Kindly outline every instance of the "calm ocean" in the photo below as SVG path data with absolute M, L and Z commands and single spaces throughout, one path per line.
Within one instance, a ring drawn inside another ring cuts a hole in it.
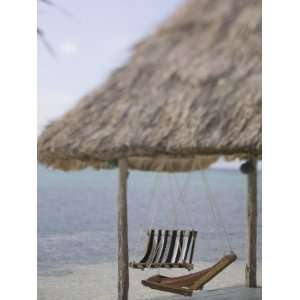
M 92 264 L 104 262 L 110 262 L 116 259 L 116 221 L 117 171 L 100 171 L 88 170 L 77 172 L 65 172 L 49 170 L 38 165 L 38 275 L 64 275 L 67 271 L 69 266 L 75 264 Z M 195 228 L 198 232 L 198 239 L 195 254 L 195 260 L 210 261 L 217 259 L 223 252 L 220 248 L 220 239 L 217 234 L 208 196 L 201 172 L 185 173 L 173 175 L 134 171 L 129 174 L 128 211 L 130 255 L 136 258 L 140 257 L 144 249 L 145 237 L 144 231 L 154 222 L 154 227 L 171 228 L 174 221 L 182 228 Z M 236 170 L 224 170 L 210 169 L 204 173 L 223 219 L 234 250 L 241 260 L 245 259 L 244 251 L 246 208 L 246 177 Z M 258 213 L 258 256 L 261 260 L 261 172 L 259 172 L 258 183 L 259 208 Z

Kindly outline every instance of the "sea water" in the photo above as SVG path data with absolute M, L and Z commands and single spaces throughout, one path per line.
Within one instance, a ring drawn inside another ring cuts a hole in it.
M 245 260 L 246 206 L 246 177 L 237 170 L 211 169 L 204 172 L 179 173 L 175 174 L 131 171 L 128 181 L 128 215 L 130 256 L 133 260 L 141 257 L 145 246 L 147 228 L 177 228 L 188 229 L 192 228 L 198 231 L 197 241 L 194 261 L 214 261 L 222 255 L 225 247 L 229 249 L 228 242 L 223 238 L 228 236 L 231 246 L 240 260 Z M 69 273 L 71 265 L 87 265 L 111 262 L 116 260 L 117 239 L 116 226 L 116 214 L 118 175 L 116 170 L 108 171 L 100 171 L 88 170 L 73 172 L 52 171 L 38 165 L 38 276 L 57 275 L 63 275 Z M 258 176 L 258 258 L 261 259 L 261 171 Z

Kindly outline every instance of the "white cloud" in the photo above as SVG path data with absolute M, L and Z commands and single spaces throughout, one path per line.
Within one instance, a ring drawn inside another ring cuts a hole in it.
M 77 54 L 78 52 L 78 48 L 76 44 L 70 41 L 65 41 L 61 46 L 61 52 L 66 55 L 72 56 Z

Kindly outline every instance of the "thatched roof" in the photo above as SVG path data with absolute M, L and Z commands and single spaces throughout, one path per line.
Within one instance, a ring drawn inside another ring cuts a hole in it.
M 234 157 L 257 156 L 261 155 L 261 0 L 191 0 L 177 10 L 175 14 L 159 27 L 157 31 L 137 44 L 128 63 L 114 72 L 105 84 L 81 99 L 77 106 L 45 129 L 38 141 L 38 160 L 46 165 L 67 170 L 93 166 L 98 168 L 111 166 L 113 161 L 125 156 L 130 157 L 133 167 L 151 169 L 163 157 L 178 161 L 194 160 L 194 156 L 205 155 L 204 161 L 213 161 L 220 155 L 233 155 Z

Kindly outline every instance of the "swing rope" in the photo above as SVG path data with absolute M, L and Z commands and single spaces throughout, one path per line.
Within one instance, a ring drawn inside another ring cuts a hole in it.
M 190 171 L 187 175 L 183 186 L 181 190 L 180 188 L 175 174 L 173 175 L 174 183 L 175 183 L 174 185 L 176 188 L 178 192 L 178 196 L 177 199 L 180 204 L 182 200 L 182 204 L 183 210 L 185 214 L 186 220 L 186 222 L 187 226 L 192 219 L 189 212 L 187 202 L 186 204 L 185 198 L 187 195 L 187 189 L 189 185 L 191 176 L 191 172 Z
M 173 206 L 173 224 L 174 228 L 178 227 L 177 204 L 178 202 L 180 205 L 180 199 L 183 199 L 183 195 L 186 194 L 187 187 L 190 181 L 191 173 L 190 171 L 186 177 L 186 178 L 182 189 L 180 189 L 175 175 L 171 176 L 170 177 L 168 173 L 168 179 L 171 198 Z M 161 241 L 159 241 L 152 259 L 147 265 L 148 268 L 151 268 L 157 255 L 161 245 L 162 239 L 159 240 Z M 190 217 L 189 213 L 187 209 L 185 201 L 183 201 L 183 205 L 186 216 L 187 221 L 191 220 Z M 175 183 L 174 186 L 177 187 L 178 195 L 178 196 L 179 197 L 175 197 L 174 193 L 175 189 L 173 188 L 172 179 L 173 178 Z M 179 248 L 181 253 L 183 249 L 183 244 L 180 244 Z M 160 266 L 158 269 L 158 274 L 160 274 Z M 151 224 L 153 225 L 154 218 L 152 218 L 152 220 Z M 178 201 L 176 201 L 176 198 L 177 198 Z
M 191 171 L 186 176 L 183 185 L 179 185 L 178 180 L 175 174 L 167 174 L 166 178 L 168 182 L 169 190 L 167 194 L 171 204 L 171 208 L 170 210 L 173 229 L 178 229 L 178 217 L 177 210 L 184 211 L 186 221 L 186 225 L 190 224 L 192 220 L 185 197 L 187 197 L 187 189 L 190 183 Z M 201 172 L 202 179 L 212 215 L 214 220 L 215 230 L 218 239 L 225 256 L 227 248 L 229 248 L 231 253 L 233 253 L 232 247 L 222 216 L 218 207 L 213 193 L 206 177 L 203 169 Z M 158 213 L 158 206 L 159 201 L 155 197 L 159 181 L 159 174 L 157 171 L 154 178 L 154 183 L 150 194 L 148 206 L 149 217 L 151 217 L 149 229 L 153 229 L 155 218 Z M 146 264 L 146 269 L 151 268 L 161 248 L 162 239 L 154 236 L 154 240 L 157 244 L 155 249 L 150 258 Z M 182 252 L 183 245 L 178 239 L 176 246 Z M 144 231 L 141 225 L 140 238 L 142 241 Z M 138 245 L 136 243 L 134 253 L 137 253 Z M 161 201 L 165 199 L 160 194 Z M 160 267 L 158 267 L 158 275 L 160 272 Z
M 156 203 L 153 201 L 158 185 L 158 173 L 155 173 L 153 184 L 152 188 L 151 188 L 149 200 L 147 204 L 148 210 L 146 211 L 150 212 L 151 216 L 150 222 L 150 226 L 148 229 L 153 227 L 154 221 L 154 220 L 156 212 L 156 207 L 154 204 Z M 138 251 L 138 249 L 140 245 L 143 241 L 145 233 L 147 234 L 148 230 L 146 230 L 143 228 L 143 224 L 140 224 L 138 236 L 138 241 L 135 245 L 133 251 L 134 257 L 137 257 Z
M 149 228 L 151 229 L 153 227 L 155 219 L 156 213 L 157 215 L 157 205 L 155 205 L 155 201 L 153 201 L 155 194 L 156 191 L 158 186 L 158 173 L 155 173 L 155 177 L 154 186 L 152 190 L 151 194 L 149 198 L 149 204 L 150 202 L 149 209 L 152 206 L 151 212 L 152 210 L 151 217 L 150 226 Z M 150 209 L 149 210 L 150 212 Z
M 208 198 L 215 221 L 216 227 L 218 233 L 217 233 L 221 239 L 223 243 L 223 247 L 224 255 L 226 252 L 226 243 L 231 252 L 233 252 L 232 246 L 230 241 L 229 236 L 225 227 L 224 221 L 217 205 L 216 202 L 214 195 L 211 189 L 204 171 L 201 172 L 205 188 L 206 189 Z M 223 235 L 219 229 L 221 227 L 223 230 Z
M 177 204 L 174 195 L 174 190 L 172 188 L 171 179 L 169 173 L 167 177 L 169 185 L 169 190 L 170 192 L 169 197 L 171 201 L 171 210 L 173 211 L 172 216 L 172 224 L 173 228 L 176 228 L 178 225 L 177 207 Z

